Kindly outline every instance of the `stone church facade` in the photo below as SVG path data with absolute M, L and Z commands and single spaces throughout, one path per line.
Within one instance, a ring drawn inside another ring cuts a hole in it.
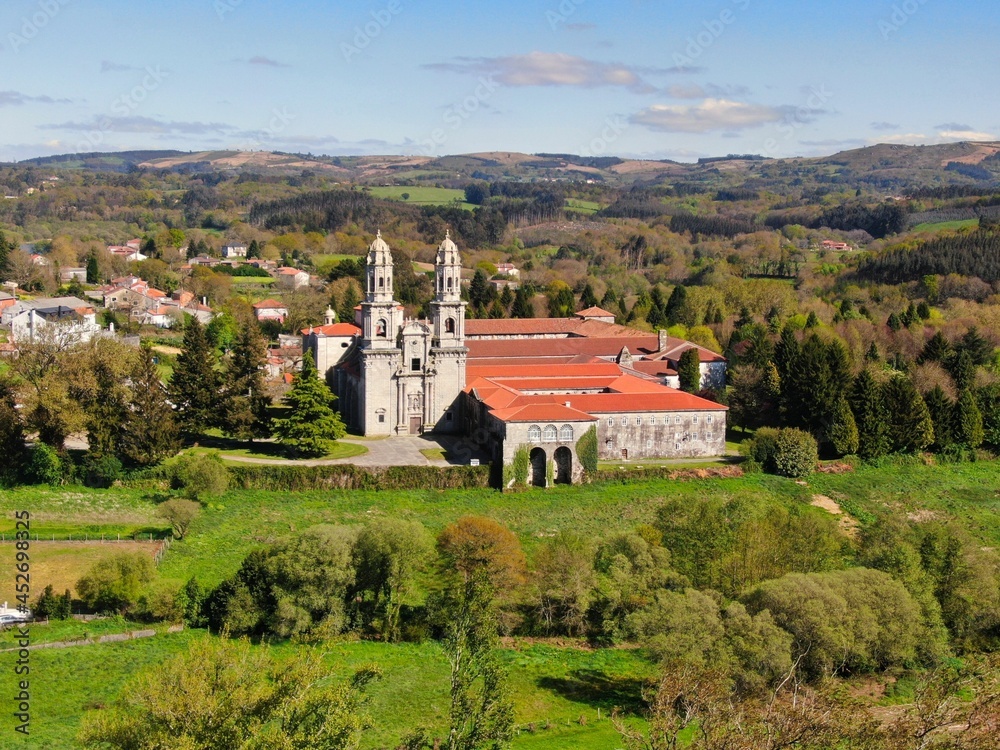
M 435 294 L 430 321 L 404 320 L 403 308 L 393 295 L 393 262 L 390 249 L 379 233 L 368 251 L 365 295 L 360 314 L 361 331 L 353 346 L 327 377 L 339 398 L 342 415 L 347 425 L 364 435 L 416 435 L 424 432 L 455 433 L 461 430 L 460 397 L 465 384 L 465 371 L 468 352 L 464 338 L 466 302 L 460 298 L 461 262 L 457 245 L 447 236 L 438 248 L 435 267 Z

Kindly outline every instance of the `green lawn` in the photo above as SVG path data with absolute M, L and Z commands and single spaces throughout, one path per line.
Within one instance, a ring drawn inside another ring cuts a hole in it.
M 232 276 L 232 285 L 241 287 L 258 285 L 256 286 L 270 286 L 276 283 L 277 280 L 273 277 L 257 276 Z
M 277 459 L 286 459 L 290 458 L 285 448 L 277 442 L 259 442 L 249 443 L 222 437 L 208 436 L 201 436 L 197 447 L 188 450 L 203 453 L 212 450 L 218 450 L 223 459 L 234 456 L 241 457 Z M 366 454 L 369 450 L 365 446 L 337 441 L 331 452 L 322 456 L 312 457 L 318 459 L 342 459 Z
M 571 199 L 567 198 L 565 202 L 565 206 L 567 210 L 579 213 L 591 215 L 597 213 L 603 207 L 602 204 L 596 202 L 577 199 Z

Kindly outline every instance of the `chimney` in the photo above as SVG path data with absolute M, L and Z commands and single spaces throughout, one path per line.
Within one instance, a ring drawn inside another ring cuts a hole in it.
M 658 352 L 661 353 L 665 352 L 667 348 L 667 339 L 668 341 L 667 331 L 662 329 L 658 329 Z
M 571 402 L 569 401 L 567 401 L 563 403 L 567 408 L 571 408 Z

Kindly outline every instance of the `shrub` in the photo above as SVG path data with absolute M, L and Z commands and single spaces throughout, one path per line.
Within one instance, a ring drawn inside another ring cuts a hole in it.
M 596 426 L 593 426 L 587 430 L 577 443 L 576 452 L 584 471 L 591 474 L 597 471 L 598 467 L 598 447 Z
M 182 498 L 175 498 L 162 503 L 157 507 L 156 514 L 170 523 L 174 538 L 179 540 L 184 538 L 191 523 L 200 511 L 200 503 Z
M 741 444 L 740 451 L 746 458 L 762 467 L 764 471 L 794 478 L 808 475 L 814 470 L 818 460 L 818 450 L 816 440 L 804 431 L 792 428 L 775 429 L 771 428 L 761 428 L 755 434 L 754 438 Z
M 63 595 L 54 595 L 53 585 L 49 584 L 45 588 L 32 607 L 32 615 L 36 618 L 41 619 L 64 620 L 69 619 L 71 615 L 71 596 L 68 589 Z
M 62 462 L 57 452 L 52 447 L 40 442 L 34 445 L 30 450 L 25 471 L 25 479 L 32 484 L 45 484 L 56 485 L 61 484 L 63 477 L 63 471 Z
M 123 473 L 123 464 L 115 455 L 105 455 L 103 456 L 89 456 L 84 466 L 84 481 L 87 486 L 99 488 L 108 488 L 121 478 Z
M 175 474 L 175 485 L 184 492 L 187 497 L 197 501 L 225 493 L 229 485 L 229 473 L 217 451 L 206 455 L 188 456 L 182 457 L 176 465 Z
M 116 612 L 123 614 L 137 606 L 145 588 L 154 578 L 155 572 L 152 560 L 148 554 L 137 552 L 135 553 L 119 553 L 99 561 L 77 582 L 76 589 L 82 600 L 90 609 L 100 612 Z
M 522 445 L 517 448 L 514 455 L 512 463 L 509 467 L 504 467 L 504 489 L 509 488 L 511 484 L 518 487 L 523 486 L 527 483 L 530 459 L 528 447 Z
M 283 466 L 243 464 L 228 469 L 232 488 L 277 491 L 333 490 L 467 489 L 488 487 L 490 483 L 490 466 L 456 466 L 440 467 L 426 466 L 404 466 L 367 469 L 349 464 L 310 466 L 293 465 Z M 159 477 L 159 471 L 151 470 L 142 475 L 151 480 Z

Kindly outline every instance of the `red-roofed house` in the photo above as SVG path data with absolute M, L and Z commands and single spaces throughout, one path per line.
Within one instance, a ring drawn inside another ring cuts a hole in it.
M 351 347 L 363 331 L 359 327 L 350 323 L 336 323 L 336 314 L 332 309 L 328 308 L 325 314 L 325 325 L 302 329 L 302 352 L 311 351 L 318 371 L 323 377 L 330 369 L 335 367 L 345 359 Z
M 309 281 L 309 274 L 305 271 L 289 267 L 283 267 L 276 270 L 278 282 L 282 287 L 294 290 L 308 285 Z
M 253 305 L 254 315 L 258 321 L 273 320 L 283 323 L 289 313 L 287 306 L 283 303 L 273 299 L 267 299 Z

